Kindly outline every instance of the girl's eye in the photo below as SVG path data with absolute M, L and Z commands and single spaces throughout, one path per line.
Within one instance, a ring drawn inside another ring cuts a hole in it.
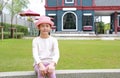
M 46 25 L 46 27 L 49 27 L 49 25 Z
M 43 27 L 45 27 L 45 25 L 40 26 Z

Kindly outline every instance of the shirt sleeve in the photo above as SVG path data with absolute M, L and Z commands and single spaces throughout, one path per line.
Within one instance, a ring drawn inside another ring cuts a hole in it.
M 33 39 L 32 46 L 32 51 L 34 60 L 36 64 L 40 63 L 42 61 L 39 59 L 38 52 L 38 47 L 37 40 L 35 39 Z
M 58 44 L 58 40 L 56 39 L 54 39 L 53 44 L 53 60 L 51 61 L 53 61 L 57 64 L 58 61 L 60 56 Z

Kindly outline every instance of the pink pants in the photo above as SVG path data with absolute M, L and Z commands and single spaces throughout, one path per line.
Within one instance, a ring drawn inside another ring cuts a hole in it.
M 49 77 L 45 76 L 47 77 L 43 77 L 41 74 L 40 69 L 39 71 L 39 67 L 40 66 L 36 65 L 35 64 L 34 69 L 37 74 L 37 77 L 40 78 L 56 78 L 55 70 L 52 74 L 49 75 Z M 46 66 L 50 64 L 44 64 Z

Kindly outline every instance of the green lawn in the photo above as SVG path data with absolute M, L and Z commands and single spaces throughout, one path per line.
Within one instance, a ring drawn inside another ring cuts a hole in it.
M 59 40 L 60 55 L 60 59 L 57 66 L 57 69 L 105 69 L 103 68 L 109 69 L 113 68 L 115 69 L 120 68 L 120 41 L 118 40 L 107 40 L 109 41 L 101 40 Z M 6 39 L 4 40 L 0 40 L 0 72 L 3 71 L 20 71 L 33 70 L 32 63 L 33 65 L 32 50 L 32 40 L 28 39 Z

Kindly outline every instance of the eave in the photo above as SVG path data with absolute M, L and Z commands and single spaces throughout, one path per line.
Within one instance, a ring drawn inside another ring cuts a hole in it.
M 110 10 L 108 11 L 114 11 L 112 10 L 116 11 L 120 11 L 120 6 L 63 6 L 51 7 L 45 6 L 46 10 L 62 10 L 64 8 L 77 8 L 77 10 L 92 10 L 99 11 L 103 11 L 108 10 L 106 11 Z

